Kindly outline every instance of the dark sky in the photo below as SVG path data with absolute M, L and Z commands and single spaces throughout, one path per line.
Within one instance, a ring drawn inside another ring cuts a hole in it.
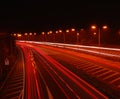
M 35 0 L 16 0 L 16 2 L 12 2 L 11 0 L 8 1 L 10 2 L 6 1 L 0 4 L 0 28 L 1 30 L 14 31 L 42 31 L 46 30 L 63 28 L 78 27 L 76 28 L 88 26 L 91 24 L 95 23 L 100 25 L 101 24 L 107 24 L 111 25 L 115 27 L 120 27 L 120 6 L 118 2 L 107 2 L 103 1 L 99 2 L 98 1 L 94 2 L 90 1 L 91 2 L 85 1 L 83 3 L 83 0 L 81 1 L 79 0 L 79 2 L 74 0 L 65 1 L 59 0 L 54 1 L 50 0 L 51 1 L 43 0 L 44 1 L 40 0 L 35 2 Z

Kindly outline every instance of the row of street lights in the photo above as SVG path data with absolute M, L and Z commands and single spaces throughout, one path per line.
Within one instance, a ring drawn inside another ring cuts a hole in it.
M 53 31 L 50 31 L 46 33 L 44 32 L 40 33 L 45 36 L 45 40 L 46 39 L 46 35 L 54 34 L 53 35 L 54 40 L 55 38 L 55 34 L 62 33 L 63 38 L 63 42 L 66 43 L 66 33 L 73 32 L 77 31 L 73 28 L 71 30 L 67 29 L 64 33 L 62 30 L 58 30 L 53 33 Z M 78 38 L 78 34 L 77 32 L 77 36 Z
M 91 28 L 92 29 L 97 31 L 97 33 L 95 31 L 94 34 L 95 35 L 98 33 L 98 46 L 101 46 L 101 31 L 102 29 L 105 30 L 109 27 L 106 25 L 101 26 L 103 27 L 97 27 L 96 25 L 92 25 Z M 77 43 L 79 43 L 79 34 L 80 36 L 79 32 L 76 32 Z M 66 40 L 65 33 L 63 33 L 63 38 L 65 44 L 66 42 Z M 58 30 L 60 31 L 56 31 L 56 33 L 62 33 L 62 30 Z M 73 28 L 70 30 L 73 32 L 77 31 Z M 66 32 L 67 33 L 71 31 L 67 29 Z M 53 33 L 51 32 L 51 31 L 47 33 L 49 34 Z M 44 32 L 41 34 L 46 34 Z M 82 28 L 82 30 L 83 30 L 83 29 Z
M 53 31 L 50 31 L 46 33 L 44 32 L 40 33 L 45 36 L 45 41 L 47 41 L 47 39 L 46 35 L 50 35 L 53 34 L 53 38 L 55 41 L 55 34 L 62 33 L 63 37 L 63 42 L 66 43 L 66 33 L 67 33 L 71 32 L 76 34 L 76 40 L 78 44 L 79 42 L 79 38 L 80 34 L 78 30 L 77 32 L 73 27 L 71 30 L 67 29 L 64 33 L 62 30 L 58 30 L 53 33 Z M 97 25 L 92 25 L 91 28 L 92 30 L 97 31 L 97 32 L 98 33 L 94 32 L 94 35 L 98 34 L 98 46 L 101 46 L 101 30 L 104 29 L 104 30 L 108 28 L 108 27 L 109 26 L 105 25 L 101 27 L 95 26 Z M 26 33 L 24 34 L 25 36 L 30 35 L 37 35 L 37 33 Z M 15 36 L 20 37 L 23 35 L 19 34 L 12 34 Z M 83 30 L 82 28 L 81 30 Z

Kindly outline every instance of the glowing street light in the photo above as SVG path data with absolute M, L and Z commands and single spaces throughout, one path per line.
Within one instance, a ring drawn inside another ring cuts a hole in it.
M 21 37 L 22 35 L 21 34 L 17 34 L 17 37 Z
M 93 35 L 96 35 L 98 33 L 94 32 Z
M 96 29 L 96 26 L 92 25 L 94 26 L 91 26 L 92 29 Z
M 47 32 L 48 36 L 50 33 L 51 32 Z
M 49 34 L 52 34 L 52 31 L 49 31 Z
M 73 29 L 72 27 L 71 31 L 75 31 L 74 27 Z
M 108 28 L 108 27 L 106 25 L 101 28 L 106 29 Z
M 15 36 L 18 34 L 14 33 L 14 37 Z
M 42 32 L 42 35 L 46 34 L 44 33 L 46 32 Z
M 59 31 L 56 31 L 56 35 L 58 32 Z
M 47 41 L 47 36 L 46 38 L 45 32 L 42 32 L 43 37 L 44 35 L 44 40 Z
M 26 35 L 28 35 L 28 33 L 23 34 Z
M 34 36 L 35 35 L 38 33 L 34 32 Z
M 59 30 L 60 33 L 62 33 L 62 30 Z
M 66 30 L 66 32 L 69 32 L 69 30 Z
M 30 35 L 32 35 L 31 31 L 29 34 Z

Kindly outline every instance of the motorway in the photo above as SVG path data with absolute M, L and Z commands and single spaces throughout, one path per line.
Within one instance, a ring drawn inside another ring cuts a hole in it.
M 21 42 L 16 43 L 22 48 L 25 58 L 26 81 L 25 94 L 25 99 L 77 99 L 110 99 L 116 99 L 120 98 L 119 91 L 120 93 L 120 62 L 105 59 L 97 56 L 89 55 L 85 53 L 82 53 L 71 50 L 40 44 L 29 43 Z
M 1 88 L 2 97 L 15 97 L 17 97 L 13 99 L 120 99 L 120 63 L 119 59 L 120 49 L 104 48 L 100 47 L 100 48 L 96 47 L 84 46 L 79 46 L 67 44 L 54 44 L 39 42 L 40 43 L 32 42 L 17 41 L 16 43 L 18 48 L 19 48 L 18 52 L 20 54 L 15 66 L 16 69 L 13 69 L 13 71 L 6 81 L 8 82 Z M 94 54 L 100 51 L 103 54 Z M 13 86 L 14 84 L 14 87 L 10 87 L 8 86 Z M 9 85 L 9 82 L 13 82 L 11 83 Z M 12 90 L 11 92 L 7 90 Z M 113 58 L 112 60 L 112 56 L 114 56 Z

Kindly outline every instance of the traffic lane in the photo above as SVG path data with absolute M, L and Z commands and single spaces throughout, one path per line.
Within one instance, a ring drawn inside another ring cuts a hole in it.
M 104 50 L 98 49 L 94 49 L 86 48 L 88 49 L 84 48 L 79 48 L 69 47 L 65 46 L 67 47 L 62 46 L 62 48 L 63 48 L 75 51 L 88 54 L 101 57 L 109 60 L 118 61 L 119 63 L 120 59 L 120 55 L 119 57 L 120 54 L 120 51 L 114 51 Z M 59 47 L 59 46 L 58 45 L 58 47 Z
M 82 97 L 83 97 L 85 97 L 84 95 L 85 93 L 87 97 L 89 94 L 89 98 L 92 97 L 92 98 L 95 97 L 93 98 L 100 97 L 104 98 L 102 97 L 106 98 L 105 96 L 98 91 L 93 87 L 81 79 L 73 73 L 60 64 L 56 61 L 50 57 L 45 54 L 45 53 L 41 51 L 36 47 L 34 47 L 35 50 L 45 57 L 45 59 L 48 59 L 46 60 L 53 64 L 52 66 L 53 67 L 49 66 L 45 69 L 51 68 L 49 69 L 53 68 L 52 69 L 52 71 L 50 70 L 48 70 L 52 72 L 53 71 L 54 75 L 50 75 L 53 76 L 56 74 L 58 74 L 55 76 L 59 76 L 55 78 L 59 78 L 61 80 L 61 78 L 65 80 L 62 80 L 63 81 L 65 82 L 66 80 L 66 84 L 70 84 L 68 85 L 72 88 L 73 87 L 73 90 L 76 91 L 75 93 L 76 93 L 81 96 Z M 82 95 L 82 96 L 81 95 L 80 93 L 77 92 L 80 92 L 84 92 Z M 75 88 L 72 86 L 70 85 L 76 85 L 76 86 Z
M 41 60 L 39 55 L 39 58 L 38 58 L 35 54 L 35 57 L 37 57 L 36 59 L 37 63 L 36 61 L 37 64 L 41 64 L 41 62 L 45 64 L 42 64 L 45 66 L 41 66 L 39 67 L 41 74 L 42 72 L 42 76 L 44 77 L 45 82 L 51 91 L 52 96 L 53 94 L 54 99 L 56 99 L 58 97 L 61 99 L 61 98 L 64 99 L 64 98 L 67 99 L 69 98 L 74 99 L 72 98 L 77 99 L 81 98 L 80 97 L 78 94 L 79 93 L 80 95 L 81 91 L 82 91 L 82 97 L 86 98 L 84 97 L 86 96 L 88 99 L 88 97 L 89 96 L 84 95 L 84 91 L 81 90 L 78 90 L 78 88 L 79 89 L 77 85 L 77 88 L 75 87 L 74 83 L 73 84 L 70 80 L 69 83 L 70 83 L 71 83 L 72 87 L 73 87 L 74 85 L 74 88 L 72 88 L 71 87 L 68 83 L 68 82 L 66 82 L 67 79 L 65 77 L 61 77 L 60 74 L 63 76 L 64 76 L 63 74 L 59 73 L 59 72 L 58 70 L 54 70 L 49 63 L 47 63 L 42 57 L 42 60 Z M 73 90 L 77 90 L 77 91 L 77 94 L 76 92 L 76 91 Z M 39 59 L 39 61 L 37 60 Z M 49 66 L 46 66 L 47 65 Z
M 56 49 L 57 50 L 52 50 L 48 48 L 44 48 L 40 47 L 40 49 L 41 49 L 47 53 L 49 55 L 58 61 L 62 64 L 64 65 L 73 72 L 76 73 L 78 73 L 78 75 L 82 76 L 85 75 L 89 77 L 83 77 L 88 81 L 92 83 L 96 86 L 103 91 L 108 94 L 109 94 L 110 97 L 120 97 L 118 93 L 119 93 L 120 83 L 120 76 L 119 69 L 115 69 L 112 67 L 101 64 L 93 63 L 88 60 L 82 59 L 83 58 L 78 58 L 69 54 L 65 54 L 65 49 L 64 52 L 61 52 Z M 83 75 L 79 73 L 78 72 L 83 72 Z M 95 81 L 98 84 L 96 85 L 95 85 Z M 93 81 L 88 80 L 90 79 Z M 94 79 L 91 79 L 92 77 Z M 75 69 L 76 68 L 78 69 Z
M 98 56 L 95 56 L 91 55 L 78 52 L 72 51 L 73 50 L 69 50 L 62 48 L 58 48 L 49 46 L 41 45 L 36 45 L 37 46 L 42 50 L 43 49 L 47 54 L 51 55 L 51 53 L 49 53 L 51 49 L 51 51 L 52 51 L 56 54 L 58 54 L 54 52 L 65 53 L 64 54 L 69 56 L 73 56 L 77 58 L 80 58 L 91 61 L 92 62 L 97 64 L 104 65 L 107 67 L 112 68 L 110 69 L 114 69 L 120 72 L 120 62 L 116 62 L 111 60 L 104 59 Z M 50 49 L 48 53 L 48 50 L 47 49 Z M 33 45 L 34 47 L 34 44 L 32 44 Z
M 54 73 L 48 68 L 50 68 L 48 63 L 44 60 L 44 58 L 39 55 L 34 50 L 33 53 L 35 60 L 37 68 L 39 72 L 39 75 L 43 78 L 41 79 L 45 82 L 43 83 L 47 86 L 45 88 L 47 89 L 48 87 L 49 91 L 48 89 L 46 95 L 47 93 L 49 97 L 49 93 L 52 95 L 50 96 L 54 98 L 52 99 L 56 99 L 58 97 L 61 99 L 67 99 L 68 96 L 57 81 L 55 77 L 54 77 L 52 73 Z M 44 87 L 41 88 L 44 89 Z
M 120 83 L 120 73 L 112 69 L 107 68 L 103 65 L 99 65 L 92 63 L 88 61 L 86 61 L 82 59 L 78 59 L 69 55 L 70 56 L 64 55 L 62 57 L 62 52 L 59 57 L 58 55 L 57 59 L 56 57 L 55 59 L 59 61 L 61 64 L 65 64 L 63 65 L 65 66 L 70 70 L 78 75 L 90 83 L 95 86 L 102 91 L 106 93 L 111 97 L 120 97 L 118 93 L 119 93 Z M 52 57 L 54 56 L 53 54 Z
M 66 76 L 70 79 L 76 84 L 77 84 L 77 87 L 78 85 L 81 89 L 82 90 L 85 92 L 86 92 L 87 96 L 88 94 L 90 98 L 91 97 L 94 99 L 97 97 L 102 97 L 104 99 L 105 97 L 105 99 L 107 98 L 93 87 L 91 86 L 87 83 L 87 84 L 82 80 L 78 77 L 68 70 L 67 70 L 57 62 L 49 57 L 50 56 L 46 56 L 46 54 L 42 52 L 37 48 L 35 47 L 34 49 L 44 56 L 49 62 L 50 60 L 50 64 L 51 63 L 58 69 Z M 53 74 L 53 77 L 52 75 L 50 76 L 55 78 Z M 78 84 L 81 82 L 83 84 Z M 30 44 L 29 47 L 32 47 Z M 28 52 L 27 50 L 26 52 Z M 50 75 L 50 72 L 49 73 Z M 70 76 L 71 75 L 73 76 Z M 55 82 L 55 79 L 54 80 Z
M 46 72 L 45 74 L 45 68 L 43 69 L 44 71 L 43 70 L 43 75 L 41 76 L 42 71 L 38 72 L 40 71 L 35 68 L 37 67 L 35 61 L 32 60 L 34 60 L 33 55 L 31 52 L 31 50 L 30 46 L 27 46 L 22 44 L 22 46 L 21 46 L 23 50 L 25 59 L 25 63 L 26 69 L 25 67 L 26 72 L 25 70 L 26 74 L 26 81 L 25 96 L 26 99 L 40 99 L 41 96 L 41 99 L 53 99 L 50 97 L 56 97 L 55 98 L 55 99 L 59 97 L 61 98 L 59 99 L 69 99 L 66 97 L 68 97 L 63 90 L 61 92 L 61 88 L 62 89 L 60 85 L 59 86 L 57 82 L 56 84 L 56 80 L 50 75 L 50 72 Z M 49 85 L 50 87 L 51 85 L 51 91 L 50 91 L 48 87 L 47 88 L 45 82 L 41 78 L 45 77 L 47 81 L 46 80 L 47 86 Z M 35 74 L 36 70 L 38 74 L 39 73 L 40 74 L 35 75 Z M 41 65 L 42 62 L 41 62 L 37 65 Z M 51 92 L 52 92 L 53 94 L 54 92 L 53 96 L 52 96 Z M 38 89 L 38 85 L 40 86 Z M 39 60 L 38 58 L 37 60 Z M 37 78 L 38 77 L 40 78 Z
M 120 49 L 118 48 L 110 48 L 102 47 L 90 46 L 76 45 L 72 45 L 68 44 L 68 46 L 66 43 L 66 46 L 73 48 L 75 48 L 82 49 L 95 51 L 100 52 L 112 54 L 116 55 L 120 55 Z
M 120 61 L 120 55 L 119 57 L 120 53 L 120 49 L 114 48 L 108 48 L 102 47 L 88 46 L 79 45 L 65 44 L 51 44 L 49 45 L 49 42 L 47 45 L 51 46 L 63 48 L 71 50 L 78 51 L 89 54 L 96 55 L 94 56 L 98 55 L 106 59 L 110 59 L 116 61 Z
M 23 44 L 19 44 L 19 45 L 22 49 L 24 55 L 25 61 L 25 89 L 24 93 L 25 91 L 24 95 L 25 99 L 41 99 L 41 97 L 40 86 L 38 82 L 38 78 L 35 66 L 34 65 L 34 61 L 32 57 L 30 48 L 26 46 Z

